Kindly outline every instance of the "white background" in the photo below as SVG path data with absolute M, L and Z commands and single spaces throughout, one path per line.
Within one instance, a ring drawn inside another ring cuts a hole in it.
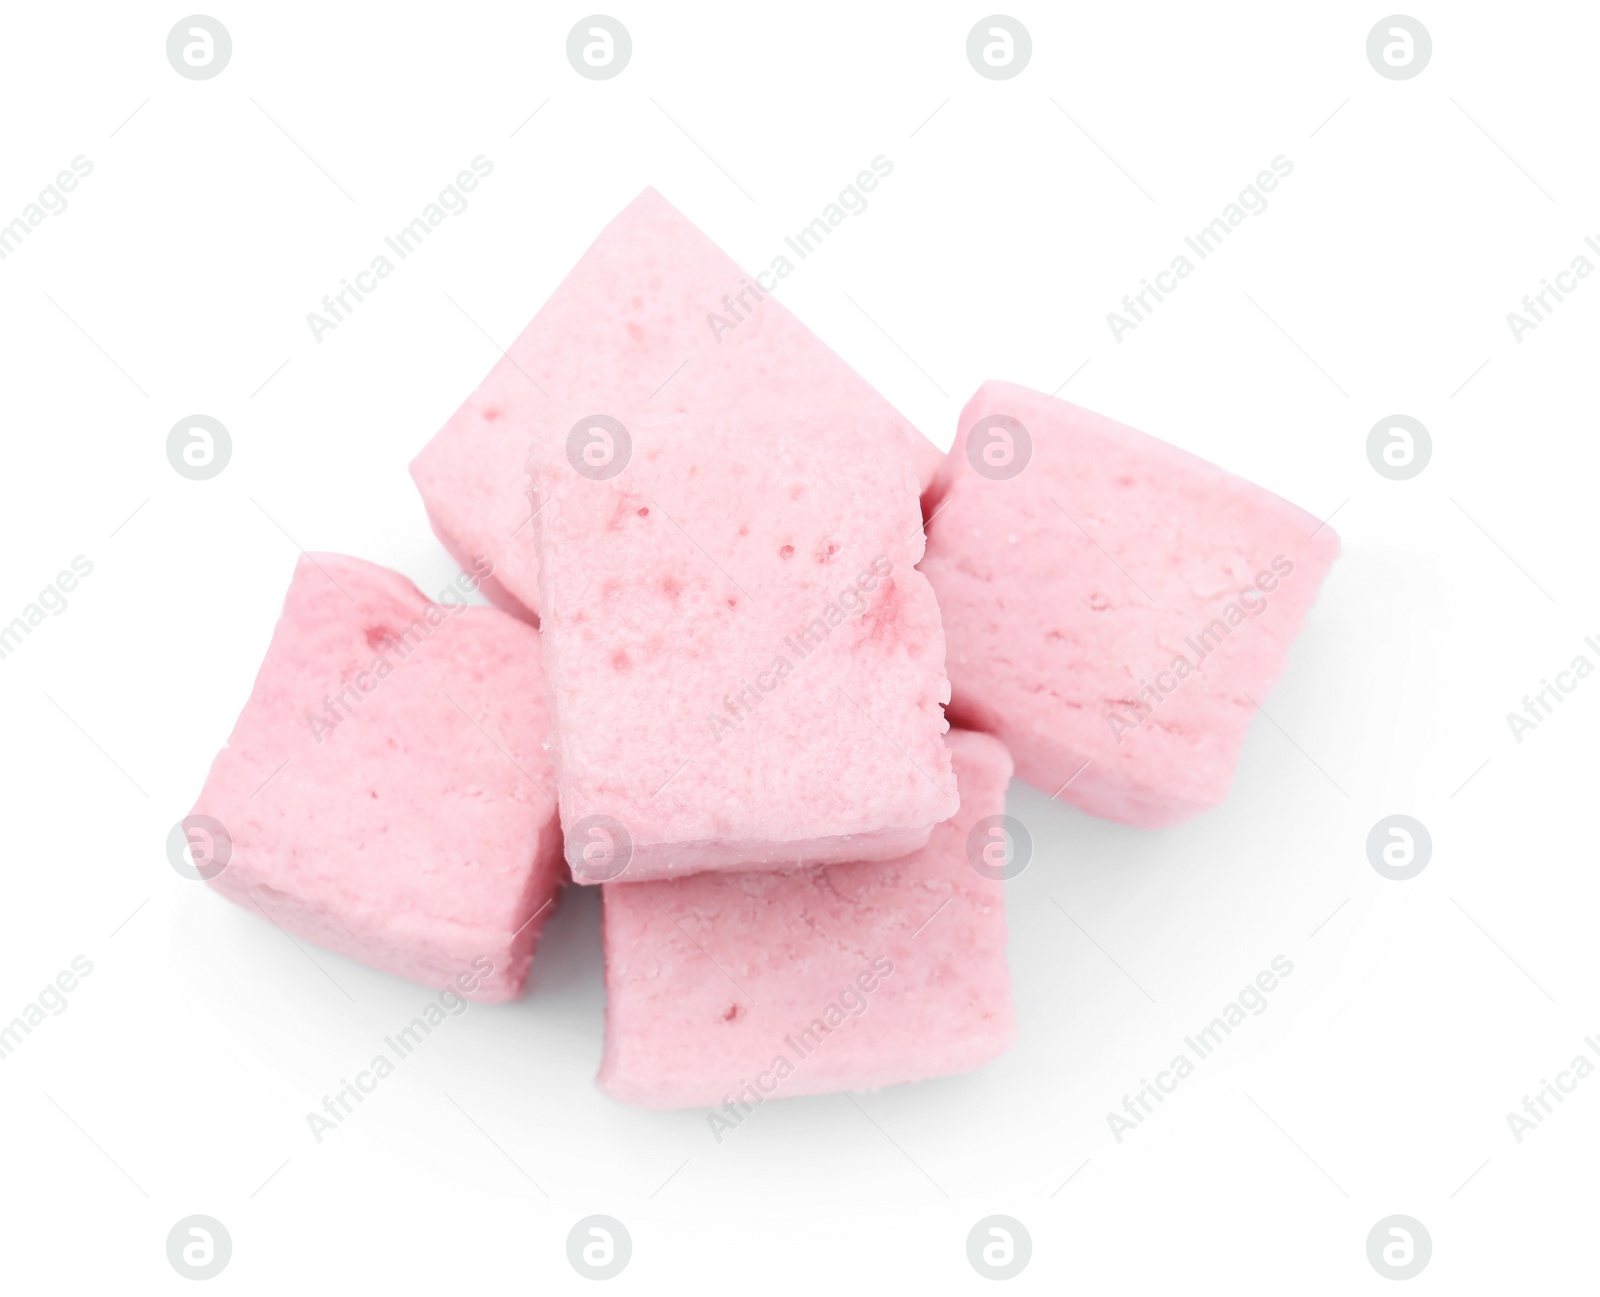
M 635 53 L 615 81 L 584 81 L 565 60 L 566 33 L 587 10 L 545 5 L 222 5 L 233 61 L 215 80 L 183 80 L 164 58 L 175 7 L 9 5 L 0 46 L 0 219 L 9 220 L 80 153 L 94 172 L 0 267 L 1 621 L 13 617 L 77 554 L 95 571 L 0 668 L 8 845 L 0 914 L 0 1020 L 83 954 L 95 971 L 1 1067 L 0 1280 L 8 1291 L 188 1292 L 163 1251 L 172 1223 L 194 1212 L 222 1220 L 235 1252 L 215 1291 L 588 1291 L 563 1250 L 570 1226 L 597 1211 L 625 1222 L 635 1249 L 616 1291 L 986 1291 L 964 1256 L 968 1229 L 993 1212 L 1021 1219 L 1034 1243 L 1019 1291 L 1387 1291 L 1364 1255 L 1368 1230 L 1393 1212 L 1422 1220 L 1435 1248 L 1417 1291 L 1489 1293 L 1591 1285 L 1600 1077 L 1591 1078 L 1518 1145 L 1505 1118 L 1596 1034 L 1594 678 L 1518 745 L 1504 716 L 1600 634 L 1594 575 L 1596 279 L 1517 343 L 1504 316 L 1600 234 L 1592 5 L 1426 6 L 1433 61 L 1415 80 L 1384 80 L 1365 59 L 1374 6 L 1020 5 L 1033 61 L 1010 82 L 978 77 L 964 51 L 982 6 L 842 4 L 618 5 Z M 304 1120 L 425 998 L 421 989 L 311 950 L 171 871 L 163 850 L 247 694 L 300 544 L 390 563 L 436 594 L 456 572 L 429 532 L 405 468 L 615 212 L 651 183 L 749 269 L 762 266 L 878 153 L 895 172 L 779 293 L 786 304 L 942 446 L 967 395 L 988 376 L 1060 393 L 1234 469 L 1334 523 L 1345 549 L 1244 752 L 1231 801 L 1184 828 L 1146 833 L 1095 821 L 1013 786 L 1039 850 L 1008 896 L 1019 1040 L 982 1073 L 856 1096 L 774 1101 L 718 1146 L 701 1115 L 624 1108 L 594 1088 L 604 1013 L 596 893 L 568 892 L 541 945 L 529 999 L 456 1018 L 320 1147 Z M 1270 1002 L 1120 1146 L 1105 1118 L 1277 954 L 1296 968 Z M 336 330 L 314 343 L 304 317 L 479 153 L 495 166 L 470 201 Z M 1104 317 L 1280 153 L 1294 174 L 1144 325 L 1115 342 Z M 1385 481 L 1365 460 L 1367 430 L 1398 411 L 1431 429 L 1434 459 L 1413 481 Z M 215 480 L 185 481 L 165 461 L 167 430 L 197 411 L 228 426 L 235 454 Z M 1434 858 L 1411 882 L 1380 878 L 1365 857 L 1368 829 L 1398 811 L 1429 826 Z

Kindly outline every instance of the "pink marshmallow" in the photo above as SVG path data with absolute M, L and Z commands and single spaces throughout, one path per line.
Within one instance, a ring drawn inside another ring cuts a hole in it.
M 979 874 L 971 862 L 989 839 L 979 821 L 1002 812 L 1012 762 L 1002 744 L 986 735 L 954 730 L 947 736 L 960 789 L 960 812 L 937 827 L 923 850 L 897 861 L 832 864 L 817 869 L 769 873 L 703 874 L 680 880 L 604 887 L 603 908 L 607 1001 L 605 1054 L 598 1083 L 615 1098 L 652 1109 L 733 1104 L 712 1122 L 719 1141 L 754 1105 L 768 1098 L 878 1087 L 970 1070 L 1001 1054 L 1016 1034 L 1007 965 L 1004 884 Z
M 1286 656 L 1340 547 L 1332 529 L 1283 499 L 1163 442 L 1085 410 L 1012 384 L 990 381 L 984 384 L 962 412 L 958 438 L 929 495 L 928 551 L 922 567 L 937 592 L 945 626 L 954 722 L 994 732 L 1009 745 L 1021 778 L 1096 815 L 1143 827 L 1177 823 L 1225 800 L 1250 719 L 1286 666 Z
M 855 372 L 770 295 L 779 279 L 769 270 L 750 277 L 653 189 L 647 189 L 610 223 L 480 385 L 410 466 L 437 536 L 465 569 L 487 558 L 495 571 L 484 592 L 504 609 L 525 617 L 537 613 L 537 563 L 528 526 L 526 463 L 535 437 L 551 430 L 560 438 L 578 417 L 645 405 L 658 412 L 734 413 L 756 421 L 797 410 L 846 407 L 913 457 L 923 487 L 932 480 L 942 455 Z
M 581 426 L 534 471 L 543 642 L 554 712 L 562 818 L 574 880 L 632 882 L 709 869 L 760 868 L 899 856 L 918 848 L 958 804 L 943 736 L 944 646 L 934 593 L 914 566 L 923 552 L 916 477 L 903 445 L 859 412 L 783 420 L 735 416 L 628 416 L 613 435 Z M 618 456 L 605 467 L 588 464 L 590 450 Z
M 331 553 L 301 558 L 264 662 L 227 745 L 217 756 L 186 827 L 202 816 L 221 825 L 230 846 L 212 850 L 206 822 L 190 832 L 202 855 L 193 862 L 216 890 L 293 934 L 396 975 L 484 1002 L 511 1000 L 523 989 L 540 929 L 563 877 L 538 631 L 494 609 L 431 602 L 399 573 Z

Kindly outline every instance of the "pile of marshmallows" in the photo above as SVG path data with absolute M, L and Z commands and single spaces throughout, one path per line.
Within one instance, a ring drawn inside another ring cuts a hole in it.
M 948 458 L 652 189 L 611 223 L 504 357 L 411 466 L 438 537 L 498 608 L 431 602 L 399 574 L 350 557 L 305 554 L 249 700 L 179 835 L 195 868 L 219 891 L 299 936 L 414 981 L 496 1003 L 523 993 L 541 928 L 563 884 L 602 885 L 607 1017 L 601 1087 L 620 1100 L 661 1109 L 894 1084 L 978 1067 L 1006 1048 L 1015 1031 L 1005 950 L 1004 883 L 1027 859 L 1020 825 L 1004 815 L 1007 779 L 1020 778 L 1092 814 L 1139 826 L 1171 825 L 1223 801 L 1255 705 L 1272 687 L 1339 545 L 1331 529 L 1274 495 L 1141 433 L 1016 385 L 986 382 L 966 406 Z

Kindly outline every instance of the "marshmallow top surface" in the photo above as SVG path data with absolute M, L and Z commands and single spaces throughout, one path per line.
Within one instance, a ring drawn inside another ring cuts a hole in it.
M 215 759 L 193 813 L 220 820 L 232 841 L 232 858 L 211 885 L 292 932 L 413 979 L 443 986 L 482 955 L 495 966 L 478 998 L 505 998 L 520 988 L 532 947 L 530 916 L 552 896 L 561 868 L 539 632 L 495 609 L 435 604 L 399 573 L 333 554 L 307 554 L 298 563 L 264 662 L 227 745 Z
M 944 616 L 955 720 L 998 734 L 1014 752 L 1020 777 L 1095 814 L 1146 826 L 1177 822 L 1225 799 L 1250 720 L 1277 679 L 1340 545 L 1334 531 L 1291 503 L 1187 452 L 1097 414 L 1012 384 L 988 381 L 962 412 L 957 441 L 931 490 L 928 553 L 921 567 L 935 587 Z M 1009 418 L 1026 430 L 1027 446 L 1005 422 Z
M 844 361 L 789 312 L 773 294 L 779 278 L 768 269 L 749 276 L 654 189 L 647 189 L 608 225 L 474 392 L 414 460 L 411 468 L 436 532 L 464 568 L 485 556 L 495 569 L 485 591 L 510 612 L 537 613 L 537 560 L 528 529 L 526 464 L 535 439 L 552 433 L 560 438 L 579 417 L 643 406 L 662 412 L 734 413 L 755 419 L 807 408 L 854 408 L 868 424 L 911 454 L 924 487 L 937 469 L 941 454 Z
M 609 816 L 626 826 L 634 856 L 625 881 L 694 869 L 883 857 L 915 849 L 957 807 L 941 709 L 948 696 L 942 630 L 932 589 L 915 567 L 923 548 L 915 471 L 902 445 L 876 433 L 868 415 L 824 417 L 647 416 L 628 421 L 629 458 L 617 475 L 595 480 L 576 469 L 565 445 L 534 466 L 534 527 L 540 551 L 544 647 L 555 712 L 562 812 L 571 860 L 576 826 L 590 816 Z

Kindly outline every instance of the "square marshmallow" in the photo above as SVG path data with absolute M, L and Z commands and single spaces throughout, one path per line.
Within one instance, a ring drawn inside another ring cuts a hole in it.
M 999 735 L 1015 756 L 1019 777 L 1093 814 L 1145 827 L 1176 823 L 1225 800 L 1250 720 L 1278 678 L 1340 544 L 1332 529 L 1288 502 L 1195 456 L 1101 416 L 1012 384 L 988 381 L 963 410 L 957 441 L 929 495 L 928 551 L 922 567 L 937 592 L 946 630 L 953 721 Z
M 265 660 L 227 745 L 215 759 L 193 812 L 174 833 L 178 852 L 187 833 L 192 850 L 175 858 L 196 867 L 216 890 L 300 937 L 402 977 L 487 1002 L 514 999 L 524 985 L 540 928 L 563 878 L 538 631 L 498 610 L 432 602 L 397 573 L 352 558 L 307 554 L 298 564 Z
M 944 743 L 944 643 L 933 591 L 914 566 L 923 551 L 916 477 L 908 452 L 868 412 L 780 420 L 731 416 L 641 416 L 582 426 L 534 471 L 544 654 L 553 705 L 562 818 L 574 880 L 630 882 L 702 870 L 775 867 L 900 856 L 924 844 L 933 825 L 953 815 L 958 801 Z
M 686 879 L 604 887 L 603 906 L 607 1001 L 606 1046 L 599 1082 L 614 1098 L 649 1108 L 728 1105 L 712 1124 L 719 1137 L 765 1098 L 871 1088 L 970 1070 L 1001 1054 L 1016 1033 L 1005 949 L 1004 883 L 978 868 L 993 845 L 1012 763 L 1002 744 L 989 736 L 957 730 L 947 736 L 962 797 L 958 815 L 937 826 L 925 848 L 900 860 L 835 864 L 804 871 L 697 875 Z

